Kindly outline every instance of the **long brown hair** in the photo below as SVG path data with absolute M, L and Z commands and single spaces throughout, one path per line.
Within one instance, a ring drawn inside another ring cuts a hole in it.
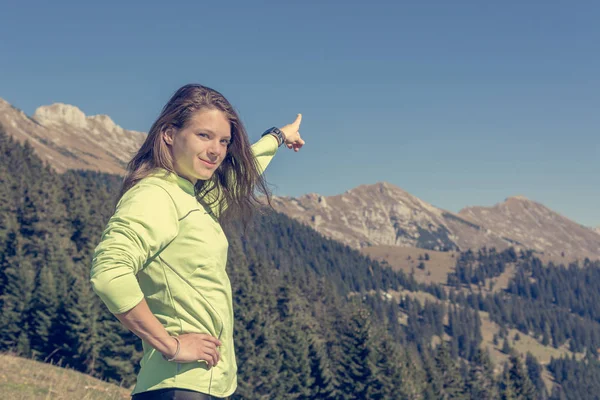
M 267 202 L 270 206 L 270 192 L 251 149 L 246 131 L 236 111 L 225 97 L 217 91 L 199 84 L 189 84 L 178 89 L 165 106 L 151 128 L 146 139 L 137 153 L 127 165 L 127 173 L 123 182 L 119 197 L 158 167 L 174 173 L 172 154 L 163 139 L 163 132 L 170 127 L 180 130 L 186 125 L 194 113 L 203 109 L 218 109 L 225 114 L 231 124 L 231 140 L 224 160 L 209 180 L 198 180 L 195 185 L 195 193 L 198 200 L 217 211 L 217 216 L 221 222 L 240 217 L 245 225 L 250 218 L 253 211 L 260 203 L 255 193 L 255 189 L 266 196 Z

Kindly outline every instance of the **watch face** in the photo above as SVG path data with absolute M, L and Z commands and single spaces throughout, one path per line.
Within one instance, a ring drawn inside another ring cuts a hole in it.
M 280 146 L 282 145 L 284 141 L 284 137 L 282 132 L 278 128 L 274 127 L 266 131 L 263 135 L 271 134 L 275 136 L 277 139 L 279 143 L 279 147 Z

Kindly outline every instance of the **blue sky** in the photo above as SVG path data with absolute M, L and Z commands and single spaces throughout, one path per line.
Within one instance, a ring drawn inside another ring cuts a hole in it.
M 198 82 L 221 91 L 237 108 L 254 140 L 267 128 L 291 122 L 299 111 L 304 115 L 301 131 L 307 144 L 301 152 L 281 151 L 266 172 L 275 194 L 296 196 L 310 192 L 333 195 L 363 184 L 387 181 L 436 206 L 455 212 L 468 205 L 493 205 L 512 195 L 524 195 L 586 226 L 600 225 L 600 8 L 597 1 L 518 1 L 488 2 L 474 1 L 328 1 L 128 2 L 34 1 L 4 2 L 0 19 L 0 97 L 31 115 L 38 106 L 58 102 L 76 105 L 88 115 L 106 114 L 126 129 L 147 131 L 170 95 L 184 83 Z

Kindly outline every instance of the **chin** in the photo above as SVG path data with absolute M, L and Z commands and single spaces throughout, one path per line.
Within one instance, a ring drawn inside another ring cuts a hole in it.
M 203 181 L 210 180 L 214 174 L 214 172 L 206 173 L 206 172 L 204 173 L 198 173 L 196 176 L 197 179 Z

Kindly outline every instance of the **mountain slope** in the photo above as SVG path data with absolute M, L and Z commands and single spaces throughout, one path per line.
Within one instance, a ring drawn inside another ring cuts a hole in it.
M 600 236 L 581 225 L 564 217 L 541 204 L 521 196 L 508 197 L 504 202 L 488 207 L 467 207 L 460 211 L 459 215 L 474 221 L 479 224 L 490 228 L 500 235 L 516 240 L 531 249 L 550 255 L 556 256 L 563 253 L 581 258 L 587 257 L 596 259 L 600 257 Z
M 39 107 L 31 118 L 4 100 L 0 98 L 0 123 L 7 133 L 22 143 L 27 139 L 39 156 L 46 161 L 59 172 L 63 172 L 69 169 L 85 169 L 96 170 L 111 173 L 123 174 L 127 163 L 146 137 L 145 133 L 126 130 L 117 125 L 106 115 L 87 116 L 77 107 L 60 103 Z

